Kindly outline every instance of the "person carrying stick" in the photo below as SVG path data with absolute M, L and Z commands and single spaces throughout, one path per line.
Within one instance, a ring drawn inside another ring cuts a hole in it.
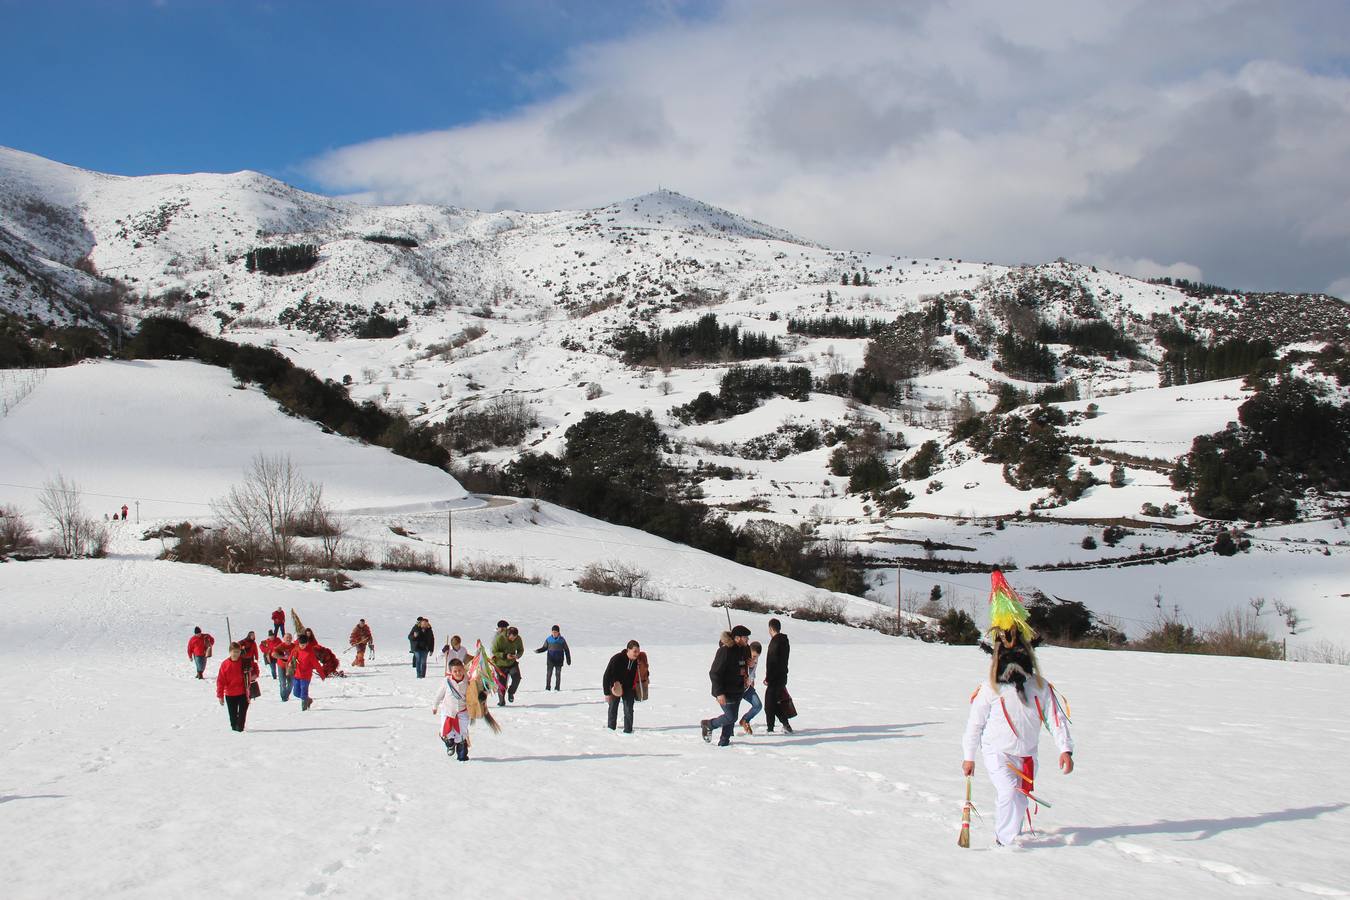
M 1040 728 L 1050 730 L 1060 751 L 1058 765 L 1066 775 L 1074 771 L 1073 746 L 1066 706 L 1052 685 L 1042 676 L 1033 650 L 1035 635 L 1028 623 L 1026 610 L 998 570 L 992 573 L 989 641 L 980 645 L 992 656 L 988 680 L 973 693 L 963 744 L 962 773 L 968 777 L 973 774 L 977 749 L 996 792 L 995 839 L 999 845 L 1011 844 L 1030 820 L 1029 804 L 1045 805 L 1033 793 L 1038 770 L 1037 755 Z

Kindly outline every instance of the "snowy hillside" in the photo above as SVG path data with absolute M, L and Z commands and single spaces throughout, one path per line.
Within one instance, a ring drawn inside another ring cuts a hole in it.
M 667 441 L 665 460 L 686 473 L 694 490 L 734 528 L 762 519 L 807 528 L 816 541 L 836 539 L 868 557 L 867 596 L 895 606 L 895 568 L 903 569 L 901 602 L 918 605 L 935 584 L 950 598 L 968 592 L 969 566 L 1016 565 L 1031 585 L 1083 601 L 1136 634 L 1168 603 L 1199 626 L 1259 595 L 1293 604 L 1304 614 L 1296 638 L 1347 640 L 1350 606 L 1342 588 L 1350 561 L 1344 496 L 1302 504 L 1299 526 L 1247 530 L 1250 548 L 1238 562 L 1208 553 L 1222 526 L 1195 514 L 1187 492 L 1172 486 L 1174 465 L 1196 436 L 1221 431 L 1251 395 L 1238 378 L 1160 388 L 1164 333 L 1177 327 L 1201 341 L 1270 339 L 1281 353 L 1350 338 L 1350 307 L 1325 296 L 1239 295 L 1202 285 L 1186 291 L 1064 261 L 1019 267 L 835 250 L 664 189 L 589 211 L 487 212 L 428 206 L 372 207 L 303 192 L 255 173 L 112 177 L 0 148 L 0 310 L 60 324 L 94 320 L 83 299 L 113 277 L 130 291 L 120 316 L 177 315 L 234 341 L 276 346 L 297 363 L 369 400 L 455 434 L 464 420 L 509 403 L 525 424 L 509 441 L 455 451 L 458 467 L 503 466 L 528 453 L 561 453 L 568 428 L 590 412 L 651 411 Z M 1093 484 L 1066 497 L 1057 487 L 1017 485 L 1005 465 L 953 430 L 1017 391 L 1023 404 L 1048 387 L 1079 399 L 1059 399 L 1074 477 Z M 808 334 L 791 321 L 841 319 L 889 325 L 905 314 L 942 321 L 928 341 L 935 363 L 921 366 L 887 402 L 821 382 L 845 383 L 864 366 L 869 337 Z M 622 337 L 692 325 L 711 313 L 719 325 L 780 342 L 773 358 L 623 359 Z M 744 412 L 695 420 L 680 415 L 738 364 L 806 368 L 815 386 L 804 400 L 772 396 Z M 879 461 L 898 475 L 933 441 L 941 452 L 922 473 L 895 483 L 913 497 L 903 506 L 883 504 L 877 492 L 854 488 L 833 461 L 839 435 L 853 437 L 875 426 Z M 39 474 L 30 440 L 68 446 L 50 424 L 20 419 L 6 446 L 27 485 Z M 1008 371 L 997 343 L 1018 330 L 1045 351 L 1041 375 Z M 313 246 L 297 270 L 270 275 L 248 263 L 253 250 Z M 202 497 L 228 480 L 207 467 L 168 492 L 137 488 L 145 497 Z M 154 409 L 158 366 L 122 386 Z M 1107 332 L 1108 349 L 1073 343 L 1082 327 Z M 1115 546 L 1085 547 L 1113 525 L 1129 531 Z M 223 470 L 256 443 L 247 426 Z M 395 504 L 424 501 L 419 475 Z M 357 338 L 372 323 L 395 337 Z M 65 378 L 54 373 L 42 390 L 65 391 Z M 180 434 L 144 452 L 169 454 Z M 105 302 L 97 313 L 112 322 L 119 310 Z M 375 502 L 353 495 L 348 509 Z
M 327 500 L 340 511 L 384 506 L 402 509 L 440 508 L 466 500 L 468 494 L 446 473 L 335 435 L 323 434 L 317 426 L 282 414 L 274 402 L 252 389 L 235 389 L 228 371 L 195 363 L 169 362 L 99 362 L 52 370 L 0 420 L 0 471 L 5 472 L 0 500 L 37 513 L 37 490 L 58 472 L 101 499 L 90 510 L 109 512 L 128 500 L 139 500 L 142 519 L 198 518 L 208 513 L 210 500 L 223 496 L 257 454 L 289 456 L 309 479 L 323 483 Z

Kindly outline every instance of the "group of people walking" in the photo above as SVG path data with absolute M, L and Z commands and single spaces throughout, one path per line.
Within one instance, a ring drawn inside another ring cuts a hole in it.
M 1067 703 L 1041 672 L 1033 647 L 1040 641 L 1030 627 L 1025 609 L 1000 572 L 994 571 L 988 640 L 980 645 L 992 656 L 988 680 L 973 693 L 963 743 L 962 774 L 972 776 L 977 755 L 982 758 L 996 793 L 995 843 L 1010 844 L 1030 821 L 1029 809 L 1038 772 L 1037 746 L 1041 727 L 1052 735 L 1059 750 L 1058 766 L 1066 775 L 1075 769 Z M 766 731 L 792 733 L 796 707 L 787 687 L 791 646 L 778 618 L 769 619 L 767 649 L 741 624 L 722 633 L 709 673 L 712 695 L 719 708 L 718 716 L 699 721 L 702 740 L 728 746 L 737 726 L 752 735 L 754 719 L 763 711 Z M 340 674 L 337 657 L 296 621 L 298 639 L 284 629 L 286 615 L 280 608 L 272 614 L 273 627 L 260 645 L 252 631 L 229 645 L 229 655 L 216 672 L 216 693 L 235 731 L 244 731 L 250 701 L 259 697 L 260 659 L 266 662 L 284 703 L 295 695 L 305 711 L 312 706 L 309 689 L 312 678 Z M 514 702 L 520 683 L 524 642 L 519 629 L 500 619 L 490 647 L 477 659 L 456 634 L 442 647 L 444 678 L 432 711 L 441 718 L 440 736 L 449 754 L 462 761 L 468 760 L 470 720 L 481 717 L 498 726 L 483 706 L 493 691 L 499 708 Z M 631 640 L 607 662 L 600 684 L 607 702 L 607 728 L 617 731 L 620 708 L 624 733 L 633 733 L 635 704 L 649 697 L 650 663 L 638 640 Z M 546 655 L 545 690 L 561 690 L 563 667 L 572 665 L 572 650 L 556 624 L 535 652 Z M 415 677 L 425 679 L 428 660 L 435 648 L 435 633 L 426 617 L 419 617 L 408 636 Z M 207 660 L 212 656 L 215 638 L 197 627 L 186 647 L 198 679 L 203 679 Z M 363 666 L 375 643 L 369 625 L 362 618 L 350 633 L 350 646 L 356 649 L 355 666 Z
M 273 627 L 259 643 L 253 630 L 228 646 L 228 658 L 222 661 L 216 675 L 216 694 L 219 704 L 227 708 L 231 729 L 237 732 L 244 732 L 250 702 L 261 697 L 260 677 L 261 671 L 260 661 L 267 665 L 273 680 L 277 681 L 280 700 L 287 703 L 293 696 L 301 701 L 301 711 L 311 709 L 310 684 L 315 675 L 324 680 L 331 675 L 342 675 L 337 655 L 317 641 L 311 628 L 299 628 L 299 638 L 284 630 L 285 612 L 279 609 L 272 613 Z M 215 638 L 196 626 L 186 649 L 196 671 L 196 678 L 203 679 L 207 659 L 212 655 Z M 366 625 L 365 634 L 369 638 L 369 629 Z M 362 619 L 358 629 L 365 625 Z
M 775 724 L 781 724 L 785 733 L 794 731 L 789 720 L 796 715 L 795 706 L 786 690 L 790 644 L 778 618 L 771 618 L 768 623 L 770 639 L 765 665 L 765 699 L 761 702 L 756 685 L 763 646 L 759 641 L 750 642 L 751 630 L 742 624 L 723 632 L 709 673 L 713 695 L 721 711 L 720 716 L 699 722 L 702 739 L 710 743 L 713 732 L 719 732 L 718 746 L 728 746 L 737 723 L 747 735 L 753 733 L 752 721 L 762 709 L 765 713 L 767 733 L 775 732 Z M 741 717 L 740 706 L 743 701 L 749 704 L 748 712 Z

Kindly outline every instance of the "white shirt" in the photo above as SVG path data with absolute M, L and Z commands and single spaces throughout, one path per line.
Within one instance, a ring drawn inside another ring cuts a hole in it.
M 997 690 L 988 683 L 984 683 L 971 701 L 969 716 L 963 742 L 964 760 L 974 760 L 977 748 L 986 754 L 999 753 L 1020 757 L 1031 756 L 1036 752 L 1041 728 L 1048 725 L 1061 752 L 1072 752 L 1073 744 L 1065 714 L 1049 682 L 1032 677 L 1025 684 L 1026 700 L 1022 698 L 1013 684 L 1000 683 Z

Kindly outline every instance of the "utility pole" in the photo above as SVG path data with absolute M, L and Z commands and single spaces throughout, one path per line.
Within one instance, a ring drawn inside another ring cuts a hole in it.
M 447 508 L 447 545 L 448 563 L 447 574 L 452 576 L 453 572 L 453 508 Z
M 901 632 L 903 628 L 901 593 L 901 568 L 897 565 L 897 584 L 896 595 L 897 599 L 896 622 L 897 632 Z
M 140 524 L 139 509 L 140 501 L 136 499 L 135 503 L 136 517 L 136 524 Z

